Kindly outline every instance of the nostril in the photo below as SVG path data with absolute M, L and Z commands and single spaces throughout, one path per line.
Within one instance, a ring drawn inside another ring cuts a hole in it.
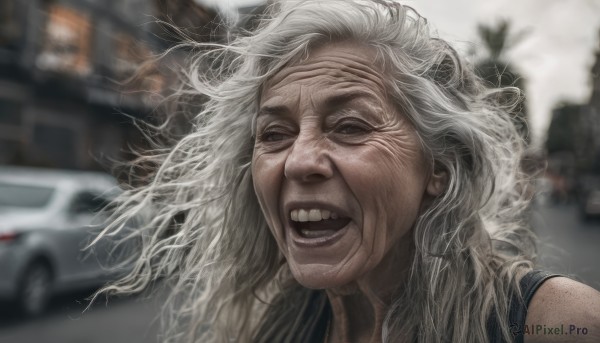
M 284 174 L 285 178 L 302 182 L 318 182 L 330 178 L 333 174 L 333 166 L 331 161 L 328 156 L 327 150 L 307 147 L 294 146 L 287 157 L 284 168 Z
M 327 179 L 331 176 L 327 175 L 330 173 L 304 173 L 300 174 L 296 173 L 291 173 L 286 170 L 284 173 L 284 176 L 286 179 L 309 183 L 322 181 Z
M 322 174 L 318 174 L 314 173 L 316 174 L 311 174 L 304 177 L 303 180 L 305 182 L 318 182 L 326 179 L 328 178 L 324 175 Z

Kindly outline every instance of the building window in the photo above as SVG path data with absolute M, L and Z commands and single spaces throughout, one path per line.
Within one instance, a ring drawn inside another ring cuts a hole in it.
M 16 44 L 20 34 L 19 29 L 20 29 L 19 24 L 17 19 L 17 15 L 15 5 L 15 0 L 0 0 L 0 47 L 7 47 Z
M 56 4 L 52 4 L 48 6 L 48 18 L 45 30 L 45 38 L 40 55 L 38 57 L 36 63 L 40 69 L 77 75 L 78 76 L 87 76 L 91 71 L 91 51 L 92 41 L 90 18 L 86 15 L 68 7 Z

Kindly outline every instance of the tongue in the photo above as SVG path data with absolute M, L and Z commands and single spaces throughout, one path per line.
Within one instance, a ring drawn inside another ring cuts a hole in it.
M 338 219 L 330 219 L 313 222 L 298 222 L 296 227 L 301 235 L 306 238 L 318 238 L 328 236 L 333 234 L 344 227 L 349 223 L 350 219 L 348 218 L 342 218 Z
M 300 231 L 300 235 L 306 238 L 318 238 L 330 236 L 336 232 L 335 230 L 313 230 L 301 229 Z

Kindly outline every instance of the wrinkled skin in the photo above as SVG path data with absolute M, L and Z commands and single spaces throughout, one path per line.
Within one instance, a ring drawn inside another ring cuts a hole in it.
M 326 45 L 313 50 L 307 59 L 283 69 L 264 86 L 256 123 L 257 130 L 252 166 L 254 188 L 268 225 L 295 278 L 304 287 L 326 289 L 334 312 L 334 320 L 330 332 L 330 341 L 380 342 L 381 322 L 393 288 L 401 283 L 405 271 L 410 262 L 411 232 L 422 208 L 444 188 L 444 175 L 434 175 L 421 150 L 414 128 L 389 100 L 385 90 L 382 72 L 376 65 L 374 54 L 364 45 L 346 42 Z M 311 207 L 315 203 L 333 206 L 350 219 L 346 232 L 333 244 L 322 247 L 308 247 L 296 244 L 290 219 L 290 208 Z

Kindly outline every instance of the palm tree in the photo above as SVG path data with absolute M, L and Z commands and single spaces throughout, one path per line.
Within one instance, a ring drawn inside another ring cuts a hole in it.
M 505 58 L 506 52 L 508 50 L 517 44 L 526 36 L 527 32 L 523 31 L 511 35 L 510 24 L 507 20 L 502 20 L 493 26 L 484 24 L 478 24 L 478 34 L 485 48 L 485 57 L 476 63 L 476 70 L 479 76 L 488 83 L 489 87 L 497 88 L 510 86 L 519 88 L 524 95 L 524 82 L 523 78 Z M 527 109 L 523 98 L 511 113 L 514 125 L 526 142 L 529 142 L 529 132 L 527 122 Z M 512 96 L 507 95 L 497 99 L 502 103 L 507 103 L 512 100 Z

